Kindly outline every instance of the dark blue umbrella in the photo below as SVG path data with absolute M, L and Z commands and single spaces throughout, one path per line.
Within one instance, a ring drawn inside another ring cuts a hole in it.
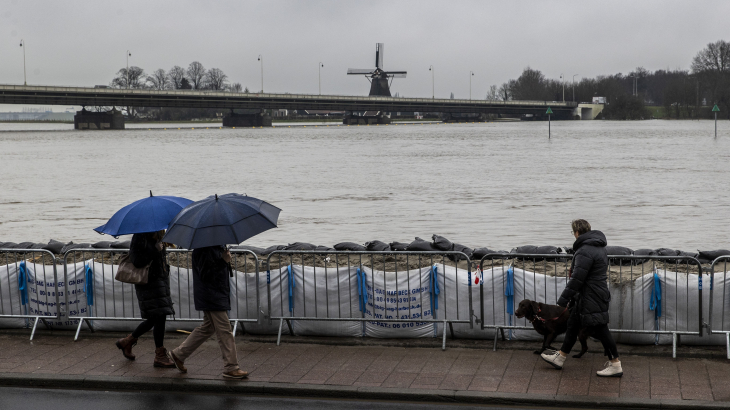
M 172 196 L 153 196 L 150 190 L 150 197 L 145 198 L 134 202 L 124 207 L 118 211 L 111 217 L 107 223 L 94 229 L 97 232 L 114 236 L 139 233 L 152 232 L 167 229 L 170 222 L 182 209 L 193 202 L 189 199 Z
M 170 223 L 167 233 L 163 239 L 164 242 L 173 243 L 187 249 L 192 249 L 217 245 L 238 244 L 262 232 L 276 227 L 280 209 L 262 200 L 239 194 L 232 193 L 219 196 L 215 195 L 191 204 L 181 211 Z

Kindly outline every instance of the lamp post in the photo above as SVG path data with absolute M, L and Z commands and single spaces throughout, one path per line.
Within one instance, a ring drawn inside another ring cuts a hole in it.
M 24 85 L 27 85 L 26 68 L 25 46 L 24 40 L 22 39 L 21 39 L 20 45 L 23 49 L 24 70 Z
M 470 74 L 469 78 L 470 78 L 469 84 L 470 82 L 469 89 L 469 96 L 470 96 L 469 100 L 471 100 L 472 99 L 471 86 L 472 81 L 471 80 L 474 75 L 475 74 L 471 71 L 470 70 Z
M 432 72 L 432 99 L 435 99 L 434 75 L 435 71 L 432 65 L 430 65 L 429 70 L 430 71 Z
M 319 95 L 321 95 L 321 69 L 323 66 L 324 65 L 320 62 L 318 63 L 319 79 Z
M 128 90 L 130 88 L 129 83 L 129 63 L 128 61 L 131 54 L 129 50 L 127 50 L 126 57 L 126 63 L 127 61 L 126 68 L 126 84 Z
M 629 76 L 627 77 L 633 78 L 632 83 L 632 96 L 634 96 L 638 94 L 636 91 L 636 81 L 637 77 L 635 76 Z
M 564 89 L 564 79 L 563 74 L 562 72 L 560 76 L 562 87 L 562 101 L 565 102 Z
M 573 102 L 575 102 L 575 76 L 579 75 L 578 74 L 574 74 L 573 77 Z
M 259 55 L 258 57 L 258 61 L 260 61 L 261 67 L 261 92 L 262 94 L 264 89 L 263 84 L 263 59 L 262 55 Z

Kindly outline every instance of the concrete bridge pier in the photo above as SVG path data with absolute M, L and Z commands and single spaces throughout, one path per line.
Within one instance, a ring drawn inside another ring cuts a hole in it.
M 348 110 L 343 117 L 343 125 L 359 125 L 382 124 L 391 124 L 391 118 L 385 115 L 385 113 L 381 111 L 377 112 L 371 111 L 367 111 L 360 115 L 354 113 Z
M 234 112 L 231 108 L 231 112 L 223 118 L 223 127 L 272 127 L 272 117 L 262 109 L 245 109 L 238 113 Z
M 489 119 L 488 115 L 484 113 L 442 113 L 441 118 L 442 122 L 447 123 L 472 122 L 487 122 Z
M 74 128 L 78 130 L 112 130 L 125 129 L 125 125 L 124 118 L 120 111 L 116 110 L 115 108 L 107 112 L 97 112 L 87 111 L 84 107 L 81 111 L 77 111 L 74 117 Z

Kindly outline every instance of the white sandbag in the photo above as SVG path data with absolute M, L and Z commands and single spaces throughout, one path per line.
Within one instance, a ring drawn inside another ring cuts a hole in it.
M 430 282 L 432 275 L 432 267 L 426 267 L 409 271 L 393 272 L 385 272 L 363 267 L 365 275 L 367 298 L 365 317 L 374 319 L 365 323 L 365 335 L 369 337 L 386 338 L 403 338 L 434 337 L 434 323 L 422 322 L 395 323 L 391 322 L 380 322 L 376 319 L 406 318 L 411 319 L 434 319 L 432 312 L 431 298 L 432 286 Z
M 491 269 L 481 275 L 477 272 L 470 273 L 466 270 L 438 264 L 437 269 L 439 273 L 443 272 L 443 275 L 438 275 L 440 290 L 438 295 L 439 303 L 435 315 L 436 319 L 461 320 L 470 320 L 470 314 L 474 314 L 473 326 L 467 323 L 453 323 L 453 337 L 458 338 L 485 339 L 494 337 L 494 329 L 484 329 L 475 321 L 481 315 L 480 298 L 480 286 L 482 287 L 484 294 L 490 296 L 485 302 L 484 315 L 487 319 L 486 324 L 492 324 L 501 317 L 504 305 L 502 299 L 495 300 L 491 298 L 493 286 L 497 288 L 501 287 L 502 279 L 501 274 L 493 277 L 494 273 Z M 442 335 L 443 329 L 443 324 L 436 324 L 437 329 L 436 336 Z M 494 313 L 492 301 L 499 303 L 498 308 L 499 314 Z M 472 299 L 472 312 L 470 312 L 469 297 L 470 292 Z M 447 337 L 451 337 L 451 333 L 447 329 Z
M 293 276 L 294 292 L 293 303 L 290 307 L 287 299 L 285 304 L 288 309 L 285 315 L 292 315 L 296 317 L 339 318 L 362 317 L 359 308 L 357 287 L 357 267 L 328 268 L 294 265 L 290 271 Z M 350 321 L 304 321 L 293 321 L 293 330 L 296 335 L 357 337 L 362 336 L 362 322 Z M 285 276 L 290 273 L 286 269 Z
M 14 315 L 27 314 L 27 306 L 21 306 L 21 295 L 18 286 L 18 264 L 9 264 L 0 267 L 0 315 Z M 28 322 L 26 319 L 0 318 L 0 328 L 19 328 L 26 327 Z

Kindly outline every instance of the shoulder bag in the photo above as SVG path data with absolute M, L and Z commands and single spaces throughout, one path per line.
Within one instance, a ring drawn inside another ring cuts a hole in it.
M 121 258 L 115 278 L 116 280 L 124 283 L 137 284 L 142 285 L 147 284 L 148 280 L 149 269 L 153 261 L 150 261 L 145 267 L 139 268 L 135 267 L 127 253 Z

